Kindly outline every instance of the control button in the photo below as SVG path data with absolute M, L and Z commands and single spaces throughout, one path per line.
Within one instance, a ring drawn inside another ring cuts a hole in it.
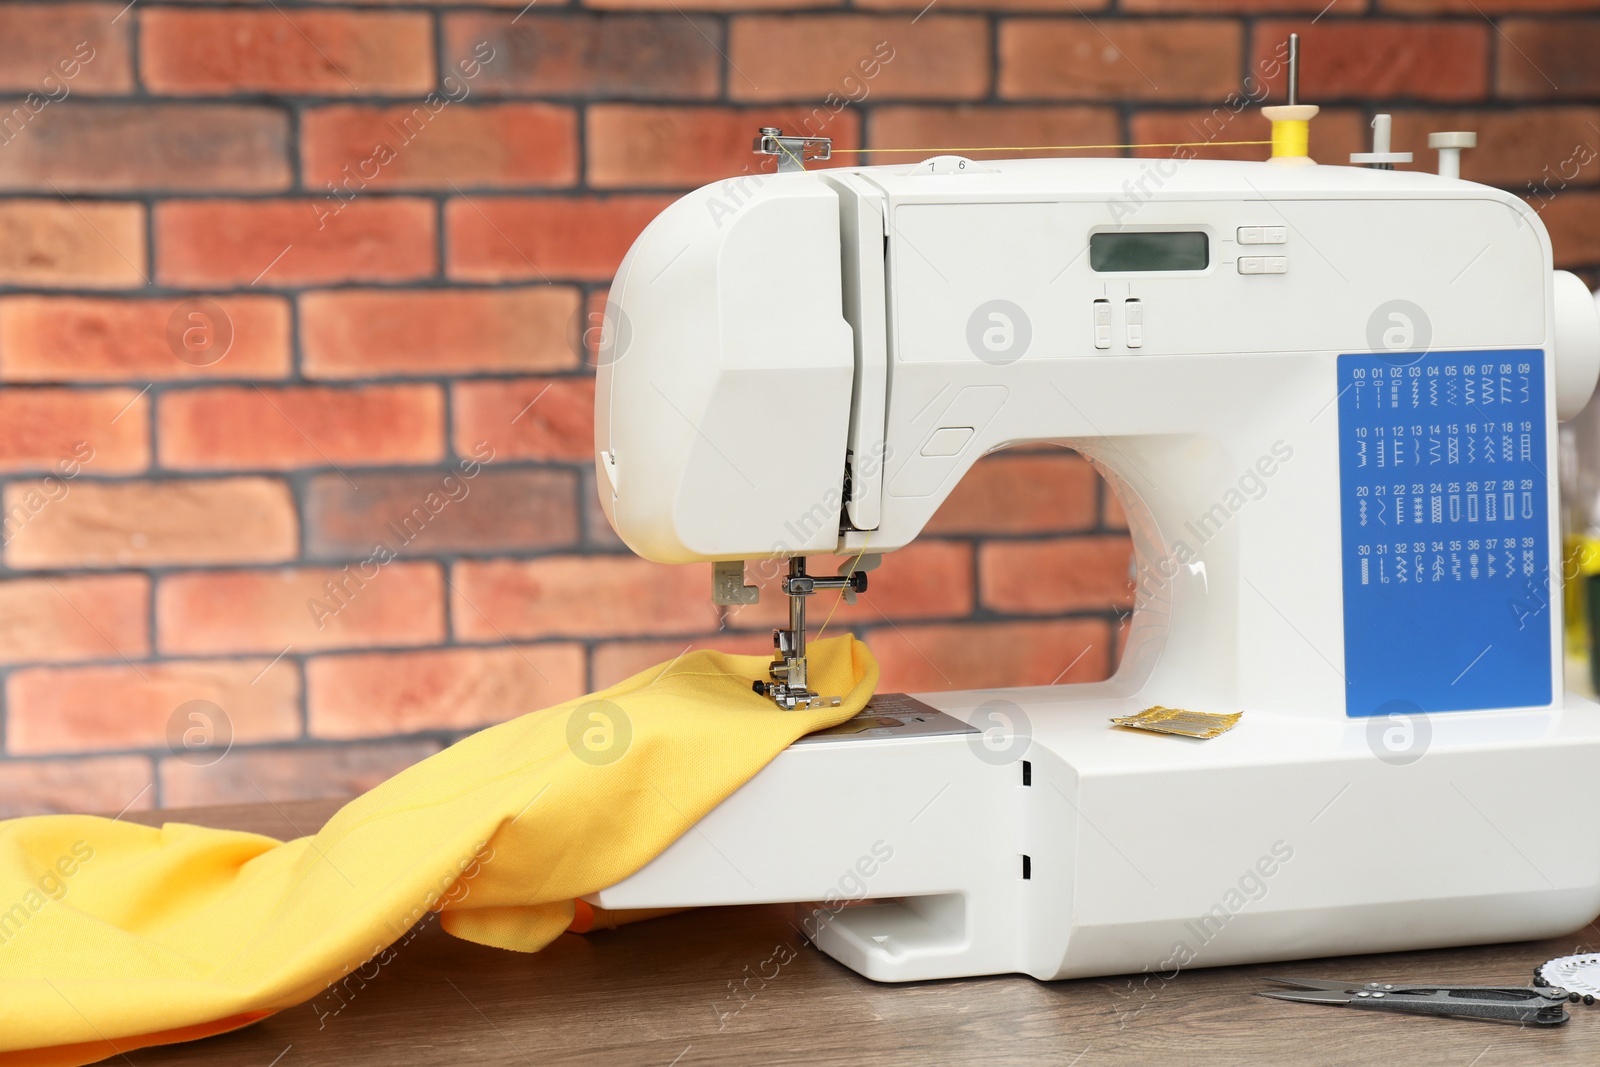
M 1286 257 L 1266 257 L 1265 262 L 1265 273 L 1270 274 L 1286 274 L 1288 267 L 1288 262 Z
M 1239 274 L 1246 275 L 1269 274 L 1286 274 L 1288 269 L 1288 261 L 1286 257 L 1240 257 L 1237 261 L 1237 270 Z
M 1125 320 L 1126 346 L 1131 349 L 1142 347 L 1142 330 L 1143 324 L 1142 301 L 1134 297 L 1125 301 Z
M 933 431 L 925 441 L 920 451 L 921 456 L 934 457 L 947 457 L 957 455 L 974 433 L 974 427 L 942 427 Z
M 1237 228 L 1237 240 L 1241 245 L 1284 244 L 1287 240 L 1287 228 L 1283 226 L 1250 226 Z
M 1105 299 L 1096 299 L 1094 303 L 1094 341 L 1096 349 L 1109 349 L 1111 345 L 1112 324 L 1110 302 Z

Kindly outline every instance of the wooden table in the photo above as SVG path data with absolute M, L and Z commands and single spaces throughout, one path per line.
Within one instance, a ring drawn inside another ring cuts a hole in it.
M 1595 925 L 1556 941 L 1183 972 L 1168 982 L 1123 977 L 1045 983 L 1014 976 L 889 986 L 871 983 L 800 943 L 785 906 L 706 909 L 588 936 L 566 935 L 538 955 L 505 952 L 455 940 L 432 921 L 336 1013 L 304 1004 L 234 1034 L 129 1054 L 132 1065 L 263 1067 L 484 1064 L 496 1067 L 774 1065 L 1078 1064 L 1443 1064 L 1478 1067 L 1500 1064 L 1593 1064 L 1600 1061 L 1600 1006 L 1572 1005 L 1572 1022 L 1558 1028 L 1536 1028 L 1298 1005 L 1249 996 L 1264 975 L 1529 984 L 1533 966 L 1557 955 L 1592 950 L 1600 935 Z M 338 800 L 130 814 L 124 817 L 152 824 L 171 819 L 287 837 L 319 827 L 339 805 Z M 772 979 L 738 1001 L 730 987 L 791 957 Z

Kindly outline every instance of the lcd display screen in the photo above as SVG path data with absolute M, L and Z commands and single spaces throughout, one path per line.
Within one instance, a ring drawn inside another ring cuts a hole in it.
M 1094 232 L 1090 237 L 1090 267 L 1097 272 L 1196 271 L 1205 269 L 1210 261 L 1207 235 L 1200 231 L 1156 232 L 1150 231 Z

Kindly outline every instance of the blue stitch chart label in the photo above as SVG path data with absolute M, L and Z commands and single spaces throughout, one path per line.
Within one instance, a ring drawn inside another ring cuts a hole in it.
M 1548 493 L 1543 351 L 1431 352 L 1399 366 L 1400 355 L 1344 354 L 1337 359 L 1346 695 L 1347 716 L 1371 716 L 1403 702 L 1428 712 L 1546 705 L 1552 698 Z

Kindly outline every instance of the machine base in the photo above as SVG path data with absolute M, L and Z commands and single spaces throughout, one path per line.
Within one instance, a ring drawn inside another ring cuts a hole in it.
M 1247 712 L 1237 727 L 1215 740 L 1198 741 L 1113 728 L 1107 719 L 1139 709 L 1129 699 L 1066 699 L 1062 688 L 926 694 L 919 700 L 977 729 L 901 734 L 893 728 L 809 739 L 790 748 L 647 867 L 590 899 L 608 909 L 802 901 L 796 923 L 820 949 L 870 979 L 893 982 L 1017 972 L 1054 979 L 1552 937 L 1580 927 L 1600 913 L 1600 835 L 1570 832 L 1570 814 L 1600 810 L 1600 705 L 1569 695 L 1564 709 L 1438 714 L 1406 724 Z

